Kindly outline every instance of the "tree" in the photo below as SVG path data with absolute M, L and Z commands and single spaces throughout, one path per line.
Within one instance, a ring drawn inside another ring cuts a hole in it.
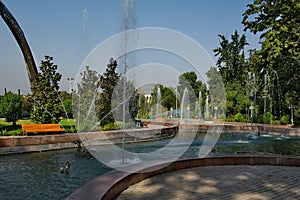
M 16 125 L 16 121 L 21 118 L 22 110 L 22 96 L 19 94 L 15 94 L 10 91 L 8 92 L 6 92 L 2 98 L 0 100 L 0 106 L 1 116 L 2 114 L 5 118 L 7 122 L 12 122 L 14 127 Z
M 64 114 L 63 116 L 67 118 L 73 118 L 73 111 L 72 94 L 69 93 L 65 91 L 61 91 L 60 96 L 61 96 L 61 100 L 63 107 Z
M 260 34 L 262 48 L 255 52 L 256 64 L 261 67 L 260 69 L 264 68 L 269 71 L 276 70 L 281 81 L 280 85 L 283 95 L 286 99 L 286 110 L 290 104 L 297 105 L 298 109 L 300 106 L 299 100 L 300 96 L 300 77 L 299 73 L 300 67 L 300 50 L 299 46 L 300 30 L 300 22 L 299 18 L 300 14 L 300 2 L 297 0 L 281 1 L 283 0 L 256 0 L 251 4 L 247 5 L 248 9 L 243 14 L 243 23 L 245 27 L 245 30 L 249 30 L 255 34 Z
M 57 72 L 57 66 L 53 62 L 53 57 L 45 56 L 45 60 L 42 59 L 40 69 L 41 72 L 36 76 L 31 89 L 33 93 L 32 97 L 33 101 L 33 105 L 34 109 L 31 113 L 31 119 L 36 123 L 58 123 L 59 119 L 62 115 L 62 104 L 60 100 L 59 82 L 61 79 L 62 75 Z
M 137 115 L 139 107 L 138 106 L 139 95 L 138 95 L 136 90 L 132 82 L 124 76 L 120 76 L 118 83 L 116 84 L 111 97 L 111 107 L 113 115 L 114 120 L 132 124 L 133 126 Z
M 105 126 L 107 124 L 113 123 L 114 121 L 113 115 L 111 111 L 111 100 L 113 92 L 117 83 L 118 83 L 120 75 L 116 72 L 117 65 L 118 67 L 117 61 L 112 58 L 111 58 L 105 72 L 100 77 L 100 87 L 102 91 L 100 95 L 100 101 L 98 107 L 98 119 L 100 120 L 100 124 L 101 126 Z
M 223 35 L 218 35 L 221 40 L 220 42 L 220 46 L 213 50 L 216 56 L 218 56 L 217 65 L 218 70 L 222 77 L 227 96 L 226 95 L 227 103 L 227 110 L 228 114 L 235 114 L 246 110 L 247 100 L 246 90 L 247 74 L 247 65 L 244 49 L 246 45 L 248 45 L 245 35 L 240 36 L 236 30 L 231 36 L 231 42 Z
M 217 63 L 217 67 L 219 71 L 225 82 L 225 83 L 234 82 L 240 82 L 241 84 L 241 75 L 243 75 L 245 71 L 245 54 L 244 49 L 246 45 L 248 45 L 245 35 L 240 36 L 236 30 L 231 36 L 231 41 L 230 41 L 223 35 L 218 35 L 221 40 L 220 42 L 220 46 L 213 50 L 213 51 L 218 58 Z M 238 74 L 239 76 L 236 75 Z
M 98 90 L 100 86 L 100 75 L 95 71 L 90 69 L 89 66 L 86 66 L 86 70 L 84 72 L 80 73 L 81 77 L 81 81 L 77 85 L 77 92 L 75 89 L 73 92 L 73 116 L 76 121 L 77 130 L 80 132 L 85 131 L 90 131 L 94 129 L 97 121 L 97 109 L 96 105 L 99 104 L 99 95 Z
M 199 92 L 202 92 L 202 94 L 206 95 L 207 91 L 206 89 L 206 85 L 204 84 L 199 80 L 196 79 L 198 79 L 197 74 L 193 71 L 189 72 L 186 72 L 180 75 L 179 78 L 179 82 L 178 91 L 181 95 L 182 97 L 184 89 L 187 88 L 189 92 L 190 102 L 195 102 L 195 98 L 198 97 L 199 97 Z
M 174 89 L 167 87 L 162 86 L 164 85 L 158 84 L 152 89 L 152 93 L 151 95 L 153 100 L 152 103 L 153 105 L 158 103 L 157 100 L 157 95 L 158 88 L 160 88 L 161 94 L 161 100 L 160 102 L 161 106 L 162 106 L 168 110 L 171 110 L 169 109 L 174 108 L 175 110 L 176 102 L 176 98 Z
M 229 105 L 226 105 L 226 97 L 224 84 L 221 76 L 216 67 L 211 67 L 207 73 L 206 71 L 206 74 L 208 78 L 207 84 L 209 85 L 209 92 L 210 102 L 218 117 L 219 113 L 221 114 L 225 114 L 226 107 Z

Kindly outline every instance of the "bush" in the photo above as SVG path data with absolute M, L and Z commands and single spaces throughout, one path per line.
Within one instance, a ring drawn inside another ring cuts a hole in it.
M 265 123 L 270 124 L 274 117 L 273 116 L 270 112 L 266 112 L 265 116 L 263 118 Z
M 281 124 L 285 125 L 289 124 L 290 120 L 290 116 L 288 115 L 284 115 L 282 116 L 280 122 L 281 120 Z
M 225 114 L 220 114 L 218 118 L 224 120 L 225 122 L 226 118 Z
M 238 122 L 243 122 L 244 120 L 244 118 L 242 114 L 241 113 L 237 113 L 234 118 L 235 121 Z
M 108 124 L 107 124 L 104 126 L 102 128 L 103 131 L 113 130 L 117 130 L 121 128 L 117 123 L 110 123 Z

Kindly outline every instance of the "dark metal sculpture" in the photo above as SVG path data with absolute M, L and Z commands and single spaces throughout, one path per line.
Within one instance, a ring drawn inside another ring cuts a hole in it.
M 19 46 L 20 47 L 24 57 L 26 65 L 26 70 L 28 74 L 31 86 L 33 83 L 33 81 L 38 73 L 34 59 L 24 34 L 21 28 L 14 17 L 7 8 L 1 0 L 0 1 L 0 14 L 3 19 L 9 28 L 16 40 Z

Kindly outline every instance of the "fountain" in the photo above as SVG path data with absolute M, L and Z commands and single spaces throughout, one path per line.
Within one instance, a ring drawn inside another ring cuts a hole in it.
M 205 120 L 209 120 L 209 114 L 210 116 L 209 109 L 209 96 L 207 95 L 205 103 Z
M 180 122 L 185 123 L 187 123 L 187 121 L 190 117 L 190 105 L 189 96 L 187 88 L 185 88 L 183 94 L 181 105 Z
M 267 103 L 268 105 L 267 99 L 269 99 L 269 113 L 279 119 L 282 117 L 282 99 L 281 89 L 279 81 L 279 77 L 277 71 L 273 70 L 270 73 L 264 68 L 260 71 L 260 73 L 265 72 L 264 77 L 263 97 L 264 101 L 263 112 L 264 122 L 266 125 L 267 121 Z M 272 125 L 272 118 L 271 116 L 270 122 Z M 276 81 L 276 88 L 275 85 L 275 79 Z M 276 93 L 273 92 L 275 91 Z
M 199 110 L 198 111 L 198 117 L 201 122 L 203 120 L 202 113 L 202 93 L 200 90 L 199 94 L 198 105 Z
M 160 87 L 158 87 L 157 91 L 157 95 L 156 110 L 156 118 L 157 118 L 162 114 L 161 101 L 161 92 Z
M 247 90 L 248 100 L 250 102 L 250 106 L 249 106 L 251 122 L 253 122 L 253 116 L 254 118 L 253 111 L 255 111 L 255 112 L 256 120 L 257 118 L 257 112 L 255 110 L 256 106 L 256 81 L 255 74 L 250 72 L 248 72 L 248 86 Z M 247 111 L 248 115 L 249 117 L 249 114 Z M 248 105 L 247 108 L 248 110 Z

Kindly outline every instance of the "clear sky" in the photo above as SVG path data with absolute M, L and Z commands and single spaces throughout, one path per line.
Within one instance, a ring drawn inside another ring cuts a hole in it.
M 36 63 L 38 68 L 45 55 L 53 56 L 54 63 L 58 65 L 58 71 L 62 74 L 61 89 L 68 91 L 69 89 L 67 77 L 75 77 L 78 70 L 86 55 L 100 43 L 123 30 L 123 7 L 122 1 L 118 0 L 1 0 L 14 16 L 23 30 L 30 46 Z M 243 35 L 242 14 L 246 9 L 246 5 L 253 2 L 251 0 L 135 0 L 135 27 L 161 27 L 178 31 L 192 38 L 204 47 L 209 54 L 213 57 L 213 49 L 219 45 L 218 34 L 224 34 L 228 39 L 232 33 L 236 30 Z M 25 68 L 25 63 L 20 49 L 8 28 L 1 18 L 0 23 L 0 94 L 3 94 L 5 88 L 16 93 L 19 88 L 22 93 L 28 93 L 30 90 L 28 77 Z M 246 31 L 247 38 L 250 45 L 248 48 L 258 48 L 258 37 Z

